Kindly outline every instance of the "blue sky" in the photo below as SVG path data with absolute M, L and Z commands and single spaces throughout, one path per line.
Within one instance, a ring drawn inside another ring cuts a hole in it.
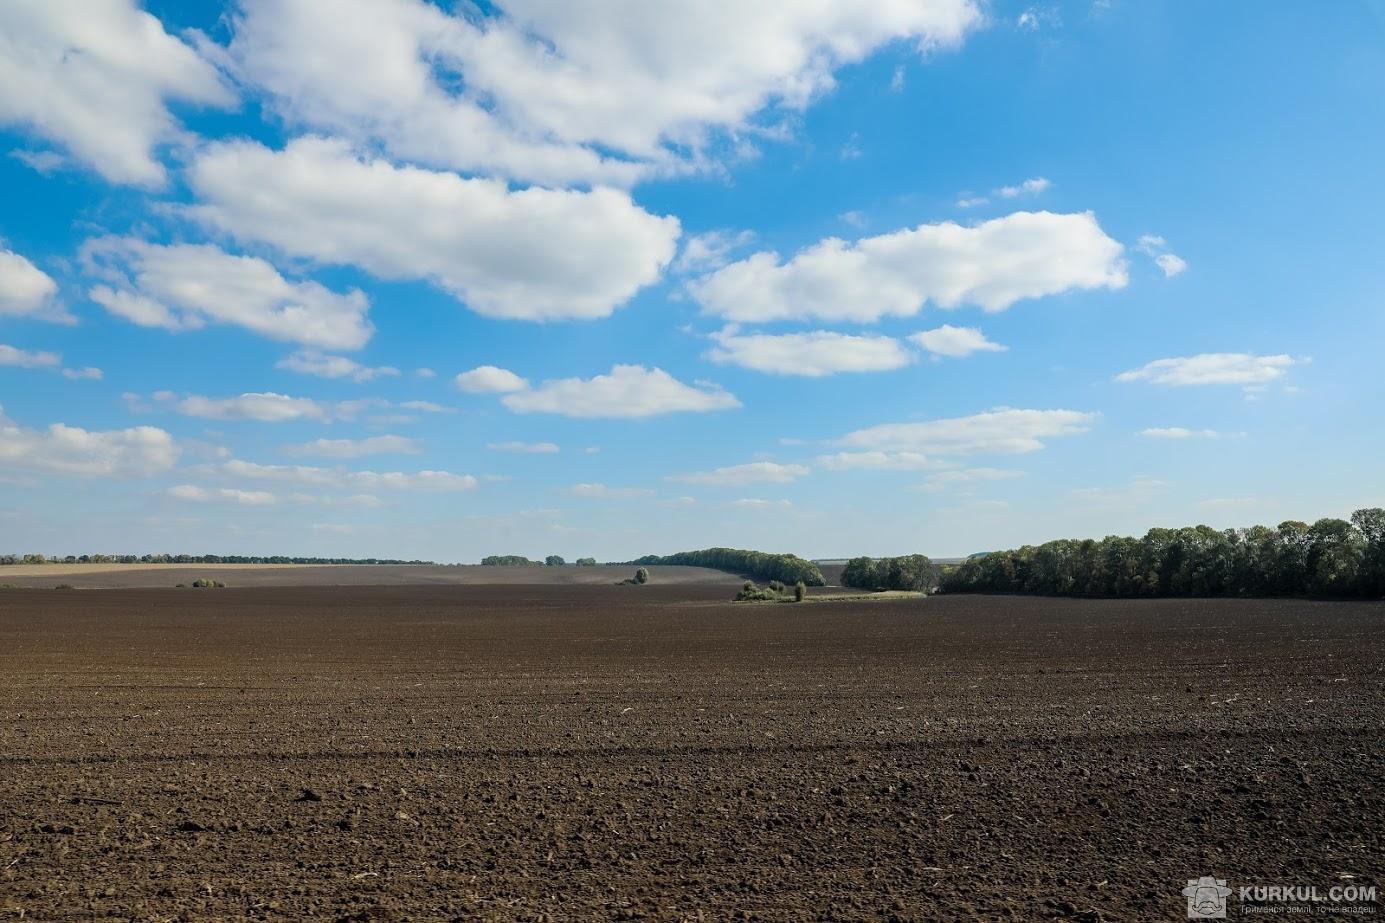
M 1385 147 L 1385 7 L 1378 3 L 1300 4 L 973 3 L 968 0 L 863 0 L 817 5 L 707 3 L 702 9 L 521 0 L 475 8 L 410 0 L 136 4 L 114 0 L 96 6 L 0 3 L 0 524 L 4 551 L 367 554 L 469 562 L 491 552 L 618 558 L 720 544 L 829 556 L 917 552 L 946 556 L 1056 537 L 1140 532 L 1152 525 L 1275 523 L 1383 504 L 1381 152 Z

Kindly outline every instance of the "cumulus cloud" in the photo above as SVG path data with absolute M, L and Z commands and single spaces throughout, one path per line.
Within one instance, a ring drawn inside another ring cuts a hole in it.
M 45 431 L 23 427 L 11 420 L 0 409 L 0 466 L 79 476 L 146 477 L 166 471 L 174 465 L 180 453 L 178 445 L 169 433 L 161 429 L 146 426 L 107 431 L 91 431 L 54 422 Z
M 585 191 L 536 188 L 513 190 L 501 180 L 471 178 L 359 157 L 341 140 L 308 137 L 295 140 L 280 152 L 246 140 L 214 144 L 201 151 L 189 168 L 189 181 L 202 203 L 188 209 L 197 220 L 243 240 L 266 243 L 287 254 L 333 265 L 352 264 L 382 279 L 429 280 L 478 313 L 492 317 L 533 320 L 605 318 L 644 287 L 656 281 L 673 256 L 680 230 L 677 218 L 652 215 L 635 204 L 626 192 L 600 187 Z
M 706 355 L 710 360 L 774 374 L 819 377 L 844 372 L 884 371 L 902 367 L 912 362 L 912 356 L 896 339 L 883 336 L 856 336 L 820 330 L 812 332 L 774 335 L 768 334 L 740 334 L 734 326 L 712 335 L 717 346 Z
M 587 498 L 600 498 L 623 499 L 651 496 L 655 493 L 652 489 L 632 487 L 613 487 L 600 483 L 578 483 L 566 489 L 566 493 L 573 496 Z
M 659 368 L 648 369 L 638 365 L 615 365 L 609 375 L 596 375 L 590 379 L 572 378 L 549 380 L 536 388 L 517 391 L 501 398 L 506 407 L 519 413 L 542 412 L 581 418 L 642 418 L 676 412 L 705 412 L 739 407 L 740 403 L 733 395 L 710 383 L 684 384 Z
M 50 368 L 57 367 L 61 362 L 61 354 L 45 351 L 28 351 L 0 343 L 0 366 L 7 366 L 23 368 Z
M 776 253 L 763 251 L 728 265 L 691 285 L 690 290 L 706 311 L 744 322 L 814 318 L 866 322 L 889 316 L 910 316 L 930 302 L 945 309 L 974 304 L 988 311 L 1003 311 L 1018 300 L 1084 289 L 1123 287 L 1128 282 L 1122 246 L 1103 232 L 1092 213 L 1018 212 L 968 227 L 951 222 L 926 225 L 851 242 L 831 237 L 801 251 L 786 262 Z
M 219 464 L 215 470 L 228 476 L 245 479 L 267 480 L 327 487 L 366 490 L 384 489 L 434 491 L 457 491 L 474 489 L 479 483 L 474 476 L 435 470 L 426 470 L 414 473 L 396 472 L 353 471 L 347 469 L 291 465 L 266 465 L 234 459 Z
M 1216 438 L 1220 435 L 1216 430 L 1210 429 L 1195 430 L 1183 427 L 1154 427 L 1141 430 L 1139 435 L 1149 438 L 1180 440 L 1196 438 Z
M 1097 420 L 1097 414 L 1070 410 L 1036 410 L 1001 408 L 974 415 L 923 422 L 883 424 L 855 431 L 838 440 L 845 446 L 888 452 L 901 451 L 950 456 L 981 454 L 1020 454 L 1043 448 L 1047 439 L 1087 432 Z
M 175 331 L 200 328 L 208 323 L 235 324 L 265 337 L 325 349 L 357 349 L 366 343 L 374 329 L 367 319 L 369 300 L 358 289 L 339 294 L 313 281 L 290 281 L 262 258 L 232 255 L 213 245 L 157 245 L 131 238 L 107 237 L 90 240 L 83 246 L 82 257 L 90 272 L 108 282 L 91 288 L 89 297 L 112 313 L 140 325 Z
M 1037 196 L 1051 187 L 1052 182 L 1043 177 L 1034 177 L 1015 185 L 1002 186 L 992 190 L 989 196 L 964 193 L 957 201 L 957 206 L 961 208 L 971 208 L 989 204 L 992 197 L 1004 200 L 1011 200 L 1023 197 Z
M 266 89 L 275 108 L 291 122 L 382 146 L 393 155 L 410 161 L 549 184 L 574 182 L 629 183 L 655 172 L 683 171 L 705 162 L 705 150 L 714 139 L 764 133 L 755 118 L 764 108 L 799 110 L 832 87 L 835 69 L 862 60 L 887 43 L 907 40 L 923 50 L 955 45 L 983 19 L 974 0 L 852 0 L 848 2 L 749 5 L 722 0 L 690 6 L 611 5 L 508 0 L 480 14 L 460 10 L 456 16 L 420 0 L 304 0 L 289 4 L 267 0 L 243 0 L 227 55 L 244 79 Z
M 1179 274 L 1187 269 L 1187 262 L 1169 250 L 1164 238 L 1160 236 L 1147 234 L 1140 237 L 1137 243 L 1136 248 L 1150 257 L 1167 279 Z
M 1006 351 L 1008 347 L 989 341 L 979 328 L 944 325 L 940 327 L 910 335 L 908 340 L 918 345 L 933 355 L 954 358 L 962 358 L 980 351 Z
M 359 383 L 373 380 L 380 377 L 397 376 L 401 374 L 398 369 L 391 366 L 367 367 L 347 357 L 325 354 L 315 350 L 299 350 L 276 363 L 276 367 L 325 378 L 335 379 L 346 378 Z
M 468 393 L 510 393 L 527 389 L 529 384 L 527 380 L 509 370 L 490 365 L 484 365 L 457 375 L 454 380 L 457 387 Z
M 166 495 L 175 499 L 191 502 L 203 503 L 216 500 L 226 501 L 241 505 L 255 506 L 273 505 L 277 500 L 274 494 L 264 491 L 222 488 L 211 489 L 189 484 L 173 486 L 165 491 Z
M 56 299 L 57 285 L 54 280 L 22 255 L 7 249 L 0 249 L 0 317 L 20 317 L 71 324 L 76 320 L 59 305 Z
M 532 454 L 557 454 L 560 450 L 559 446 L 551 442 L 538 442 L 506 441 L 506 442 L 487 443 L 487 448 L 494 451 L 502 451 Z
M 711 470 L 674 476 L 669 479 L 686 483 L 713 486 L 739 486 L 754 483 L 788 483 L 811 472 L 807 466 L 796 464 L 785 464 L 763 461 L 718 468 Z
M 104 373 L 100 368 L 87 366 L 82 368 L 66 368 L 62 369 L 62 375 L 70 380 L 100 380 L 104 378 Z
M 166 171 L 152 153 L 157 145 L 181 140 L 185 136 L 166 105 L 168 100 L 223 107 L 235 102 L 214 68 L 184 43 L 166 32 L 159 20 L 131 0 L 103 0 L 99 2 L 24 2 L 0 4 L 0 122 L 20 126 L 60 145 L 110 181 L 151 186 L 163 183 Z
M 1283 376 L 1290 367 L 1302 361 L 1285 354 L 1263 356 L 1243 353 L 1206 353 L 1188 357 L 1166 358 L 1153 361 L 1139 368 L 1123 372 L 1115 377 L 1117 382 L 1145 381 L 1172 386 L 1223 385 L 1261 386 Z
M 319 439 L 286 447 L 287 454 L 303 457 L 354 458 L 372 455 L 389 455 L 400 454 L 415 455 L 422 452 L 422 442 L 418 439 L 397 435 L 382 435 L 358 439 Z

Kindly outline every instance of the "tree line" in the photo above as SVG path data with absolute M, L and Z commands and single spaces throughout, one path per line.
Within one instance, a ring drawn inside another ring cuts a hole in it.
M 480 562 L 482 566 L 566 566 L 567 562 L 561 555 L 549 555 L 542 561 L 533 560 L 521 555 L 491 555 L 483 558 Z M 577 566 L 597 566 L 596 559 L 589 557 L 582 557 L 573 562 Z
M 840 579 L 843 586 L 868 590 L 905 590 L 929 592 L 938 586 L 939 571 L 929 557 L 919 554 L 880 558 L 859 557 L 850 559 L 845 566 Z
M 1131 597 L 1287 596 L 1310 595 L 1376 598 L 1385 597 L 1385 509 L 1371 508 L 1355 511 L 1349 521 L 1325 517 L 1312 524 L 1288 520 L 1276 526 L 1218 530 L 1203 525 L 1176 529 L 1151 528 L 1142 538 L 1110 536 L 1100 540 L 1056 540 L 1039 545 L 975 555 L 942 574 L 941 590 L 950 593 L 987 592 L 1082 596 Z
M 361 564 L 391 565 L 435 565 L 432 561 L 379 558 L 354 558 L 289 556 L 155 554 L 93 554 L 57 556 L 32 553 L 22 555 L 12 554 L 0 555 L 0 565 L 116 563 L 121 564 Z
M 746 550 L 720 547 L 661 556 L 652 554 L 627 563 L 635 565 L 677 565 L 703 567 L 724 570 L 760 580 L 776 580 L 789 585 L 801 582 L 808 586 L 823 586 L 826 582 L 818 566 L 793 554 L 777 554 Z

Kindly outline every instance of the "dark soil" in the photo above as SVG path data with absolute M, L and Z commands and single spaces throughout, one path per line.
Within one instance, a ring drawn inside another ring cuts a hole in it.
M 1278 601 L 1096 601 L 971 597 L 794 606 L 730 605 L 725 586 L 461 586 L 0 592 L 0 919 L 68 920 L 833 919 L 1184 920 L 1186 881 L 1210 874 L 1236 884 L 1385 884 L 1381 826 L 1385 811 L 1385 604 Z

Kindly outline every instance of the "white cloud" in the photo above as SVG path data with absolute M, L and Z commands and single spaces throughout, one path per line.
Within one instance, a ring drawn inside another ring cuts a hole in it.
M 1050 188 L 1052 184 L 1048 179 L 1041 177 L 1028 179 L 1017 185 L 999 187 L 992 192 L 995 196 L 1005 199 L 1012 199 L 1024 196 L 1038 195 Z
M 912 334 L 907 339 L 923 348 L 935 356 L 962 358 L 979 351 L 1006 351 L 1008 347 L 988 340 L 979 328 L 944 325 L 937 328 Z
M 1150 477 L 1138 476 L 1131 479 L 1126 485 L 1115 487 L 1103 486 L 1073 489 L 1069 492 L 1070 498 L 1097 506 L 1117 509 L 1139 507 L 1151 501 L 1155 495 L 1166 486 L 1164 481 Z
M 855 431 L 838 440 L 845 446 L 885 451 L 907 451 L 937 455 L 1017 454 L 1043 449 L 1045 439 L 1087 432 L 1096 421 L 1098 414 L 1066 410 L 1033 410 L 1000 408 L 970 416 L 912 423 L 883 424 Z
M 560 452 L 559 446 L 551 442 L 534 442 L 508 441 L 506 442 L 488 443 L 486 448 L 496 451 L 503 451 L 533 454 L 555 454 Z
M 61 356 L 57 353 L 45 351 L 28 351 L 0 343 L 0 366 L 8 366 L 24 368 L 52 368 L 58 366 L 61 362 Z
M 354 458 L 372 455 L 419 454 L 422 450 L 422 443 L 418 439 L 396 435 L 382 435 L 359 439 L 320 439 L 286 447 L 287 453 L 294 456 L 309 456 L 335 458 Z
M 100 368 L 87 366 L 82 368 L 66 368 L 62 369 L 62 375 L 70 380 L 100 380 L 104 378 L 104 373 Z
M 276 363 L 276 367 L 325 378 L 348 378 L 356 382 L 367 382 L 379 377 L 396 376 L 401 374 L 397 368 L 387 366 L 375 367 L 367 367 L 347 357 L 325 354 L 315 350 L 299 350 Z
M 415 473 L 362 471 L 306 466 L 264 465 L 232 458 L 216 467 L 219 472 L 233 477 L 305 484 L 318 486 L 364 490 L 386 489 L 436 491 L 473 490 L 479 484 L 475 476 L 432 470 L 426 470 Z
M 706 310 L 740 322 L 814 318 L 868 322 L 887 316 L 910 316 L 930 301 L 943 309 L 975 304 L 988 311 L 1002 311 L 1018 300 L 1082 289 L 1121 288 L 1128 282 L 1122 246 L 1104 233 L 1092 213 L 1018 212 L 969 227 L 950 222 L 920 226 L 851 243 L 828 237 L 783 262 L 777 253 L 763 251 L 727 266 L 691 285 L 690 291 Z
M 273 505 L 278 499 L 270 492 L 227 488 L 211 489 L 189 484 L 183 484 L 166 489 L 165 494 L 175 499 L 201 503 L 217 500 L 229 501 L 240 505 L 255 506 Z
M 55 281 L 22 255 L 6 249 L 0 249 L 0 317 L 23 317 L 69 324 L 75 321 L 56 301 L 57 285 Z
M 214 68 L 189 47 L 165 31 L 159 20 L 129 0 L 102 0 L 98 2 L 12 2 L 0 4 L 0 122 L 19 125 L 57 143 L 112 182 L 159 186 L 166 174 L 152 153 L 156 145 L 183 140 L 184 134 L 165 104 L 169 100 L 225 107 L 235 101 Z
M 1279 378 L 1292 366 L 1303 361 L 1284 354 L 1263 356 L 1243 353 L 1207 353 L 1189 357 L 1167 358 L 1153 361 L 1140 368 L 1123 372 L 1115 377 L 1118 382 L 1145 380 L 1153 383 L 1177 386 L 1204 385 L 1225 385 L 1260 386 Z
M 817 463 L 825 469 L 838 471 L 851 470 L 918 470 L 938 467 L 941 463 L 921 453 L 902 451 L 891 452 L 877 451 L 847 452 L 818 456 Z
M 772 508 L 787 509 L 792 507 L 791 502 L 783 499 L 774 501 L 758 498 L 741 498 L 731 502 L 732 506 L 763 509 L 764 508 Z
M 414 374 L 421 379 L 431 379 L 436 377 L 436 373 L 433 369 L 425 367 L 421 367 L 416 369 Z
M 177 403 L 176 408 L 183 415 L 210 419 L 233 420 L 254 420 L 264 422 L 282 422 L 300 419 L 309 419 L 325 422 L 332 419 L 332 410 L 327 404 L 308 398 L 298 398 L 272 392 L 250 392 L 235 397 L 216 399 L 191 394 Z
M 54 172 L 67 164 L 67 159 L 54 151 L 42 150 L 35 151 L 19 149 L 10 152 L 10 156 L 39 173 L 45 175 Z
M 237 325 L 272 339 L 327 349 L 356 349 L 366 344 L 374 329 L 366 318 L 370 300 L 358 289 L 338 294 L 313 281 L 289 281 L 269 263 L 259 258 L 233 255 L 211 245 L 155 245 L 131 238 L 106 237 L 87 241 L 81 252 L 89 271 L 111 283 L 94 286 L 88 296 L 114 314 L 138 324 L 176 331 L 199 328 L 210 322 Z
M 204 204 L 189 207 L 194 218 L 241 239 L 267 243 L 288 254 L 331 265 L 352 264 L 382 279 L 429 280 L 483 316 L 530 320 L 604 318 L 658 278 L 672 258 L 680 230 L 677 218 L 652 215 L 635 204 L 626 192 L 600 187 L 588 191 L 535 188 L 512 190 L 502 180 L 476 179 L 360 158 L 340 140 L 300 138 L 276 152 L 248 140 L 210 145 L 197 156 L 188 171 L 191 185 Z
M 1183 427 L 1154 427 L 1141 430 L 1139 435 L 1149 438 L 1181 440 L 1195 438 L 1215 438 L 1220 435 L 1216 430 L 1210 429 L 1195 430 Z
M 731 364 L 773 374 L 819 377 L 844 372 L 862 372 L 892 370 L 908 365 L 914 358 L 896 339 L 883 336 L 856 336 L 820 330 L 812 332 L 775 335 L 765 334 L 738 334 L 735 327 L 729 327 L 711 336 L 718 345 L 706 355 L 712 361 Z
M 529 384 L 527 380 L 509 370 L 490 365 L 484 365 L 457 375 L 454 380 L 457 387 L 468 393 L 510 393 L 527 389 Z
M 553 413 L 580 418 L 641 418 L 676 412 L 706 412 L 737 407 L 741 404 L 733 395 L 710 383 L 684 384 L 658 368 L 649 369 L 638 365 L 615 365 L 609 375 L 598 375 L 590 379 L 572 378 L 549 380 L 537 388 L 514 392 L 501 399 L 512 410 L 522 413 L 536 412 Z
M 588 498 L 601 498 L 624 499 L 651 496 L 655 493 L 652 489 L 631 487 L 612 487 L 599 483 L 580 483 L 567 488 L 565 492 L 573 496 Z
M 1167 246 L 1166 241 L 1160 236 L 1147 234 L 1140 237 L 1137 243 L 1136 248 L 1150 257 L 1167 279 L 1177 275 L 1189 268 L 1187 262 L 1170 251 Z
M 653 172 L 682 171 L 705 163 L 712 142 L 766 132 L 757 116 L 763 109 L 799 110 L 833 87 L 833 70 L 862 60 L 889 42 L 910 41 L 923 50 L 955 45 L 983 19 L 973 0 L 852 0 L 848 2 L 749 5 L 721 0 L 691 6 L 570 2 L 507 0 L 498 11 L 448 13 L 420 0 L 303 0 L 289 4 L 267 0 L 244 0 L 228 55 L 244 78 L 270 92 L 273 105 L 291 122 L 382 145 L 396 158 L 549 184 L 573 182 L 628 183 Z
M 753 483 L 787 483 L 810 473 L 810 469 L 806 466 L 798 464 L 783 464 L 771 462 L 753 462 L 739 465 L 718 468 L 710 471 L 698 472 L 674 476 L 669 479 L 686 483 L 714 486 L 740 486 Z
M 161 429 L 146 426 L 110 431 L 90 431 L 56 422 L 43 431 L 17 425 L 0 411 L 0 467 L 13 467 L 80 476 L 145 477 L 160 473 L 172 467 L 181 451 L 170 434 Z
M 721 230 L 715 230 L 699 234 L 689 235 L 684 238 L 682 248 L 673 266 L 674 270 L 681 273 L 696 273 L 718 269 L 726 264 L 734 251 L 749 244 L 754 238 L 753 232 L 746 230 L 736 232 Z

